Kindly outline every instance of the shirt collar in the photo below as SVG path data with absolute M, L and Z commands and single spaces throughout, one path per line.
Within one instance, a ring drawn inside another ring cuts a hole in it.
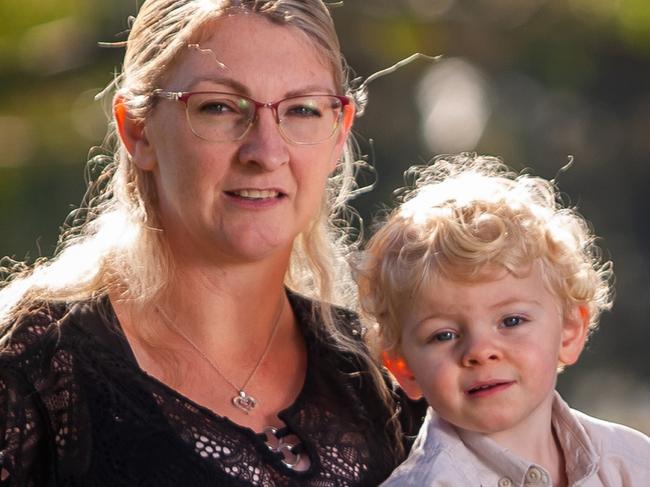
M 552 424 L 563 452 L 569 485 L 573 485 L 593 475 L 598 470 L 599 457 L 589 437 L 570 409 L 557 392 L 555 392 L 552 409 Z M 517 456 L 482 434 L 464 430 L 458 429 L 458 434 L 463 443 L 492 471 L 511 479 L 514 485 L 525 485 L 527 475 L 531 469 L 536 469 L 548 477 L 548 473 L 543 467 L 527 461 Z
M 585 430 L 566 403 L 556 391 L 553 404 L 552 423 L 563 451 L 569 485 L 574 485 L 593 475 L 597 471 L 600 459 L 592 442 Z
M 522 459 L 514 454 L 509 450 L 500 446 L 493 440 L 480 433 L 459 429 L 458 434 L 461 440 L 481 461 L 485 466 L 487 471 L 495 473 L 500 477 L 506 477 L 512 481 L 512 485 L 519 486 L 525 483 L 526 475 L 530 468 L 536 467 L 545 472 L 541 467 Z

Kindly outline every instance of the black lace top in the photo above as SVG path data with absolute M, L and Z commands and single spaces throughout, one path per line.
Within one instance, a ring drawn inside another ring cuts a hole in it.
M 292 294 L 290 299 L 307 343 L 308 361 L 305 383 L 295 403 L 278 415 L 286 426 L 276 436 L 290 435 L 297 440 L 280 452 L 271 450 L 268 437 L 236 424 L 195 403 L 143 372 L 138 366 L 107 299 L 70 306 L 44 307 L 21 323 L 13 334 L 9 349 L 0 355 L 0 485 L 23 486 L 275 486 L 377 486 L 401 460 L 390 452 L 391 433 L 386 426 L 389 417 L 368 377 L 364 377 L 357 360 L 333 349 L 326 337 L 317 334 L 310 301 Z M 419 426 L 425 408 L 401 399 L 404 431 L 413 435 Z M 287 466 L 287 453 L 309 455 L 310 468 L 300 473 Z M 339 319 L 349 321 L 352 330 L 360 328 L 352 314 L 339 312 Z

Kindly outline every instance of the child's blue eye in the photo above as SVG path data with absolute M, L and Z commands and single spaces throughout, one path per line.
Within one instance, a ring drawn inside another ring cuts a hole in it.
M 441 342 L 453 340 L 453 339 L 457 338 L 457 334 L 455 332 L 451 331 L 443 331 L 432 335 L 432 336 L 430 340 L 431 341 Z
M 515 327 L 523 323 L 525 320 L 523 317 L 519 316 L 510 316 L 503 319 L 502 324 L 507 328 Z

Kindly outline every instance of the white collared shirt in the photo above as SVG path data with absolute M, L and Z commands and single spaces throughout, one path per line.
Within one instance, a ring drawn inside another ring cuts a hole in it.
M 481 434 L 458 429 L 444 421 L 430 408 L 409 456 L 382 485 L 382 487 L 412 486 L 417 487 L 549 487 L 553 485 L 549 474 L 543 467 L 522 459 Z M 553 405 L 552 422 L 564 454 L 569 487 L 650 487 L 650 437 L 625 426 L 596 419 L 578 411 L 570 409 L 556 392 Z

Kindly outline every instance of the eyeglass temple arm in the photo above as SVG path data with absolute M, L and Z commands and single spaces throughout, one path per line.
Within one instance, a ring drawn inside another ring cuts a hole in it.
M 173 92 L 165 91 L 161 89 L 157 89 L 152 92 L 154 96 L 167 99 L 176 101 L 181 100 L 184 94 L 183 92 Z

